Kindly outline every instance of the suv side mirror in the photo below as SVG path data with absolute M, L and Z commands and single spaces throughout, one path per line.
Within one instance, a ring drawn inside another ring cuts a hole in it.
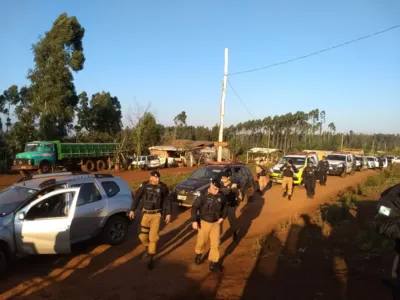
M 25 220 L 25 213 L 23 212 L 19 214 L 18 217 L 19 220 Z

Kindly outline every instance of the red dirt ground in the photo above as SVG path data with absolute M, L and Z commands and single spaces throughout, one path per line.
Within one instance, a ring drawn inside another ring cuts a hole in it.
M 241 228 L 239 242 L 233 243 L 229 233 L 225 231 L 221 241 L 221 252 L 224 268 L 222 274 L 209 274 L 207 261 L 197 267 L 193 262 L 196 233 L 191 230 L 188 210 L 174 208 L 174 221 L 162 229 L 156 259 L 156 268 L 152 271 L 147 270 L 144 262 L 140 259 L 143 249 L 137 238 L 137 222 L 132 226 L 130 238 L 123 244 L 115 247 L 104 245 L 98 245 L 93 242 L 77 245 L 70 256 L 43 256 L 27 258 L 16 262 L 12 275 L 6 280 L 0 282 L 0 299 L 337 299 L 338 287 L 332 287 L 332 270 L 316 259 L 312 268 L 294 271 L 282 265 L 279 259 L 266 260 L 253 258 L 253 247 L 260 234 L 269 233 L 277 224 L 296 213 L 300 214 L 309 212 L 338 194 L 340 190 L 360 183 L 375 172 L 367 171 L 343 179 L 339 177 L 328 177 L 328 186 L 317 188 L 315 200 L 307 200 L 303 189 L 296 188 L 292 201 L 282 199 L 281 186 L 274 186 L 263 198 L 257 197 L 250 203 L 242 203 L 237 212 L 238 222 Z M 372 277 L 361 277 L 359 284 L 348 285 L 361 290 L 370 298 L 386 299 L 387 291 L 380 287 L 377 279 L 373 282 Z M 126 180 L 144 180 L 149 173 L 125 174 L 130 172 L 122 172 L 117 174 Z M 0 176 L 0 185 L 5 186 L 10 178 Z M 168 169 L 161 172 L 167 172 L 183 169 Z M 228 228 L 228 223 L 224 222 L 224 231 Z M 278 247 L 279 243 L 271 243 L 273 247 Z M 315 252 L 304 252 L 309 256 Z M 308 261 L 314 261 L 312 255 Z M 341 261 L 334 261 L 339 266 Z

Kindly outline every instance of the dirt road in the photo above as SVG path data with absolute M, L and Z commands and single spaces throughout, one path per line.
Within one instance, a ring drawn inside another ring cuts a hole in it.
M 241 230 L 239 234 L 240 238 L 237 243 L 233 243 L 229 233 L 225 231 L 230 226 L 224 221 L 224 233 L 221 242 L 221 251 L 224 268 L 222 274 L 209 274 L 207 261 L 197 267 L 193 262 L 196 233 L 191 230 L 188 210 L 175 208 L 175 221 L 163 229 L 159 244 L 155 270 L 148 271 L 144 262 L 140 260 L 143 249 L 137 238 L 137 220 L 132 227 L 128 241 L 117 247 L 87 243 L 76 247 L 71 255 L 58 257 L 52 256 L 31 257 L 17 262 L 12 275 L 8 280 L 0 282 L 0 299 L 206 299 L 238 299 L 242 296 L 249 277 L 256 262 L 252 254 L 253 245 L 259 234 L 268 232 L 281 221 L 296 213 L 305 213 L 335 196 L 341 189 L 360 183 L 368 176 L 373 175 L 374 171 L 366 171 L 343 179 L 339 177 L 328 177 L 328 186 L 317 188 L 315 200 L 307 200 L 303 189 L 296 188 L 292 201 L 282 199 L 281 186 L 275 186 L 262 198 L 257 196 L 251 203 L 243 204 L 238 208 L 237 215 Z M 259 299 L 265 299 L 260 292 Z

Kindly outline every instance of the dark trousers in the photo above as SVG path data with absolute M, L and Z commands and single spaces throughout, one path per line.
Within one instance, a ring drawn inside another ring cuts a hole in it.
M 322 185 L 326 185 L 327 179 L 327 172 L 325 171 L 320 171 L 320 184 Z
M 307 196 L 310 197 L 315 195 L 315 190 L 316 180 L 314 179 L 307 179 L 305 185 L 306 190 L 307 192 Z

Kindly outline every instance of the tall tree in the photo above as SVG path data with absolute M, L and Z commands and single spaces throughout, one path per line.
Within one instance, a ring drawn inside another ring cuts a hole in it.
M 181 113 L 177 115 L 174 119 L 175 128 L 174 135 L 174 140 L 176 140 L 177 136 L 177 130 L 178 126 L 181 127 L 186 125 L 187 116 L 185 111 L 182 111 Z
M 84 35 L 84 29 L 79 23 L 76 17 L 68 17 L 66 13 L 62 13 L 55 21 L 51 29 L 37 43 L 33 45 L 34 61 L 35 63 L 34 68 L 29 70 L 28 77 L 31 83 L 29 87 L 29 102 L 23 109 L 32 117 L 31 122 L 38 121 L 39 138 L 50 140 L 64 138 L 72 127 L 72 123 L 74 116 L 74 109 L 78 103 L 78 99 L 73 81 L 72 71 L 77 72 L 83 69 L 85 59 L 83 52 L 82 40 Z

